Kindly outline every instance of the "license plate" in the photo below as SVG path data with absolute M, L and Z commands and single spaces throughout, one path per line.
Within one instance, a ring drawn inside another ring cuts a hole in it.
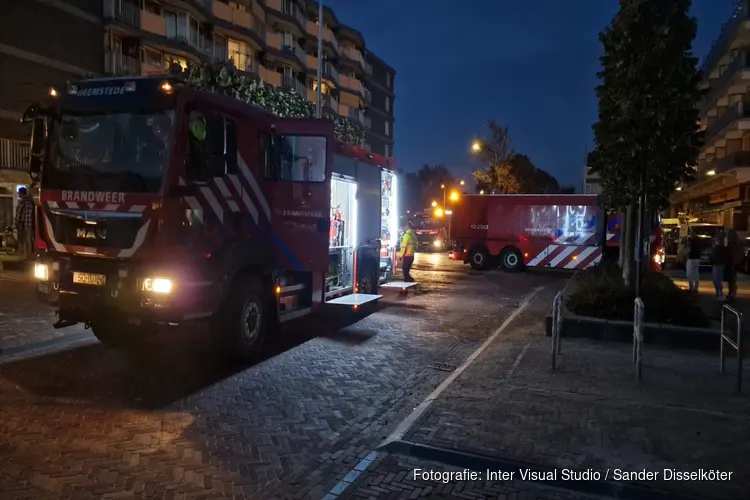
M 77 272 L 73 272 L 73 283 L 86 285 L 97 286 L 104 286 L 106 282 L 106 275 L 100 274 Z

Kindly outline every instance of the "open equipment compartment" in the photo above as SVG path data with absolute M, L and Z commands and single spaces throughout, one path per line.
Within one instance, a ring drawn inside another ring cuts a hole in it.
M 331 219 L 329 233 L 329 268 L 326 280 L 326 299 L 351 292 L 354 286 L 354 259 L 357 236 L 357 186 L 356 182 L 341 175 L 334 174 L 331 181 Z
M 395 174 L 389 170 L 383 169 L 381 172 L 381 229 L 380 278 L 381 282 L 391 279 L 394 273 L 396 253 L 395 254 L 399 236 L 398 224 L 397 185 L 397 178 Z

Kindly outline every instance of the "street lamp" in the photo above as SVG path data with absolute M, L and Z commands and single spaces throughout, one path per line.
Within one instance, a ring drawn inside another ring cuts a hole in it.
M 466 185 L 465 184 L 465 183 L 462 179 L 459 184 L 462 186 Z
M 443 216 L 444 212 L 442 208 L 436 208 L 434 214 L 435 212 L 435 216 L 438 217 L 438 218 Z
M 450 200 L 454 202 L 459 200 L 459 196 L 458 192 L 454 191 L 452 191 L 450 195 Z
M 480 142 L 478 141 L 474 141 L 471 146 L 471 150 L 474 152 L 477 152 L 481 151 L 482 147 Z
M 431 206 L 434 207 L 432 208 L 437 207 L 437 203 L 436 201 L 432 201 L 431 204 Z
M 482 189 L 479 194 L 482 195 L 486 194 L 484 193 L 486 192 Z

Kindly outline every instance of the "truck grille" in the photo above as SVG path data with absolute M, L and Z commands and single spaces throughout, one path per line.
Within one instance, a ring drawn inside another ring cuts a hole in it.
M 71 215 L 54 213 L 48 211 L 46 215 L 49 219 L 55 240 L 59 243 L 66 245 L 75 245 L 96 248 L 129 248 L 133 246 L 138 231 L 142 224 L 141 216 L 124 218 L 118 217 L 99 219 L 96 225 L 88 224 L 83 220 Z

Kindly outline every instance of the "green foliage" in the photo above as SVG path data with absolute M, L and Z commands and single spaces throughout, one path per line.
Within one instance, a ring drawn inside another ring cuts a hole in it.
M 264 84 L 261 80 L 249 78 L 244 74 L 236 70 L 230 61 L 229 63 L 209 63 L 199 64 L 189 63 L 187 68 L 184 72 L 187 84 L 193 88 L 215 92 L 230 96 L 258 107 L 270 113 L 281 117 L 292 118 L 315 118 L 315 105 L 299 94 L 289 89 L 279 88 Z M 362 146 L 365 141 L 365 133 L 363 127 L 357 122 L 338 115 L 324 114 L 324 118 L 334 121 L 335 136 L 340 141 L 357 146 Z
M 575 314 L 613 320 L 632 321 L 635 296 L 634 289 L 625 286 L 620 268 L 614 263 L 604 263 L 599 266 L 583 271 L 576 276 L 574 292 L 567 298 L 566 307 Z M 664 323 L 683 326 L 707 327 L 710 323 L 702 309 L 694 303 L 693 298 L 685 291 L 681 289 L 666 275 L 654 271 L 644 276 L 641 298 L 644 303 L 645 322 Z
M 456 185 L 456 180 L 454 176 L 445 165 L 423 165 L 419 171 L 415 173 L 410 173 L 406 175 L 404 184 L 404 190 L 402 198 L 404 201 L 404 210 L 419 211 L 429 208 L 432 201 L 436 201 L 442 205 L 443 201 L 443 192 L 440 186 L 444 184 L 450 189 Z
M 600 59 L 602 68 L 598 75 L 602 83 L 597 88 L 599 107 L 599 120 L 594 126 L 596 149 L 592 158 L 592 169 L 600 174 L 607 204 L 612 208 L 622 208 L 631 203 L 640 193 L 640 173 L 645 165 L 648 174 L 646 189 L 649 205 L 655 208 L 664 208 L 676 183 L 690 181 L 702 141 L 702 134 L 699 130 L 697 105 L 703 95 L 698 87 L 700 79 L 696 58 L 692 54 L 692 43 L 697 30 L 696 20 L 689 16 L 690 0 L 675 0 L 668 2 L 657 0 L 620 0 L 621 9 L 611 23 L 599 36 L 605 52 Z

